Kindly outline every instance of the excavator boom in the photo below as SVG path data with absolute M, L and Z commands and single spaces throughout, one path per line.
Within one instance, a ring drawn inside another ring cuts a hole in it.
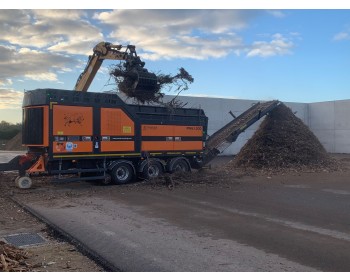
M 103 60 L 99 59 L 99 57 L 95 55 L 89 57 L 89 60 L 84 72 L 82 72 L 78 79 L 74 88 L 75 91 L 81 91 L 86 92 L 91 84 L 95 76 L 102 64 Z
M 89 56 L 88 62 L 84 70 L 79 77 L 74 88 L 75 91 L 87 92 L 93 80 L 104 60 L 118 60 L 125 61 L 124 65 L 125 67 L 125 72 L 119 74 L 123 77 L 129 77 L 134 85 L 134 90 L 142 91 L 143 90 L 156 92 L 158 88 L 156 87 L 157 83 L 157 79 L 156 75 L 147 71 L 144 67 L 145 63 L 141 61 L 140 57 L 137 55 L 135 45 L 127 45 L 124 51 L 120 50 L 125 46 L 120 45 L 116 45 L 106 42 L 101 42 L 93 48 L 93 55 Z M 150 88 L 150 84 L 155 86 Z M 151 80 L 152 83 L 148 82 Z

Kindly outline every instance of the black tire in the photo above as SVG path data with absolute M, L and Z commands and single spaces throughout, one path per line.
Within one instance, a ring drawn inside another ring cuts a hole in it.
M 144 179 L 153 179 L 158 177 L 163 174 L 163 167 L 161 163 L 153 160 L 148 162 L 143 169 L 142 174 Z
M 118 184 L 125 184 L 131 181 L 133 177 L 134 174 L 132 166 L 130 164 L 123 162 L 116 164 L 111 171 L 111 174 L 113 183 Z
M 180 159 L 177 159 L 173 162 L 170 163 L 169 170 L 170 173 L 179 173 L 190 172 L 190 168 L 186 160 L 184 159 L 178 158 Z
M 191 166 L 196 169 L 199 169 L 203 167 L 204 165 L 203 159 L 198 157 L 194 158 L 191 161 Z

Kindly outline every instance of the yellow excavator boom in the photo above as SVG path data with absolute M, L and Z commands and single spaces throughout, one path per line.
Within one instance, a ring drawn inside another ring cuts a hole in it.
M 121 45 L 116 45 L 106 42 L 101 42 L 95 46 L 93 50 L 93 55 L 89 56 L 88 62 L 84 70 L 80 75 L 78 79 L 74 88 L 75 91 L 87 92 L 95 76 L 102 64 L 105 59 L 114 60 L 124 60 L 129 68 L 137 66 L 139 69 L 144 67 L 145 63 L 137 56 L 135 46 L 133 45 L 129 45 L 125 46 L 126 50 L 122 51 L 120 50 L 124 47 Z

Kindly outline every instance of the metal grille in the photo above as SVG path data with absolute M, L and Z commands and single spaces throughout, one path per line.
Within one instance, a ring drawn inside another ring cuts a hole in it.
M 6 242 L 10 244 L 18 247 L 25 246 L 36 245 L 41 244 L 46 242 L 46 240 L 38 234 L 36 233 L 23 233 L 19 234 L 16 234 L 5 236 L 4 239 Z
M 26 108 L 23 110 L 22 141 L 23 144 L 29 144 L 42 145 L 43 143 L 43 125 L 44 111 L 43 107 L 36 107 L 34 108 Z

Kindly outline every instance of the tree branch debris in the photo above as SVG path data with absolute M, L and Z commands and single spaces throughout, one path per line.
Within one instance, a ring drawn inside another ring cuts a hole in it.
M 110 70 L 110 75 L 114 80 L 117 85 L 117 91 L 126 95 L 127 97 L 132 98 L 139 104 L 154 104 L 154 103 L 171 108 L 178 108 L 187 105 L 177 100 L 180 92 L 188 90 L 189 86 L 194 80 L 192 76 L 182 67 L 179 70 L 178 74 L 174 75 L 166 74 L 161 74 L 155 75 L 154 73 L 150 72 L 144 68 L 136 67 L 130 69 L 126 68 L 125 64 L 121 63 L 113 66 Z M 169 102 L 163 102 L 164 90 L 176 92 L 176 97 Z

